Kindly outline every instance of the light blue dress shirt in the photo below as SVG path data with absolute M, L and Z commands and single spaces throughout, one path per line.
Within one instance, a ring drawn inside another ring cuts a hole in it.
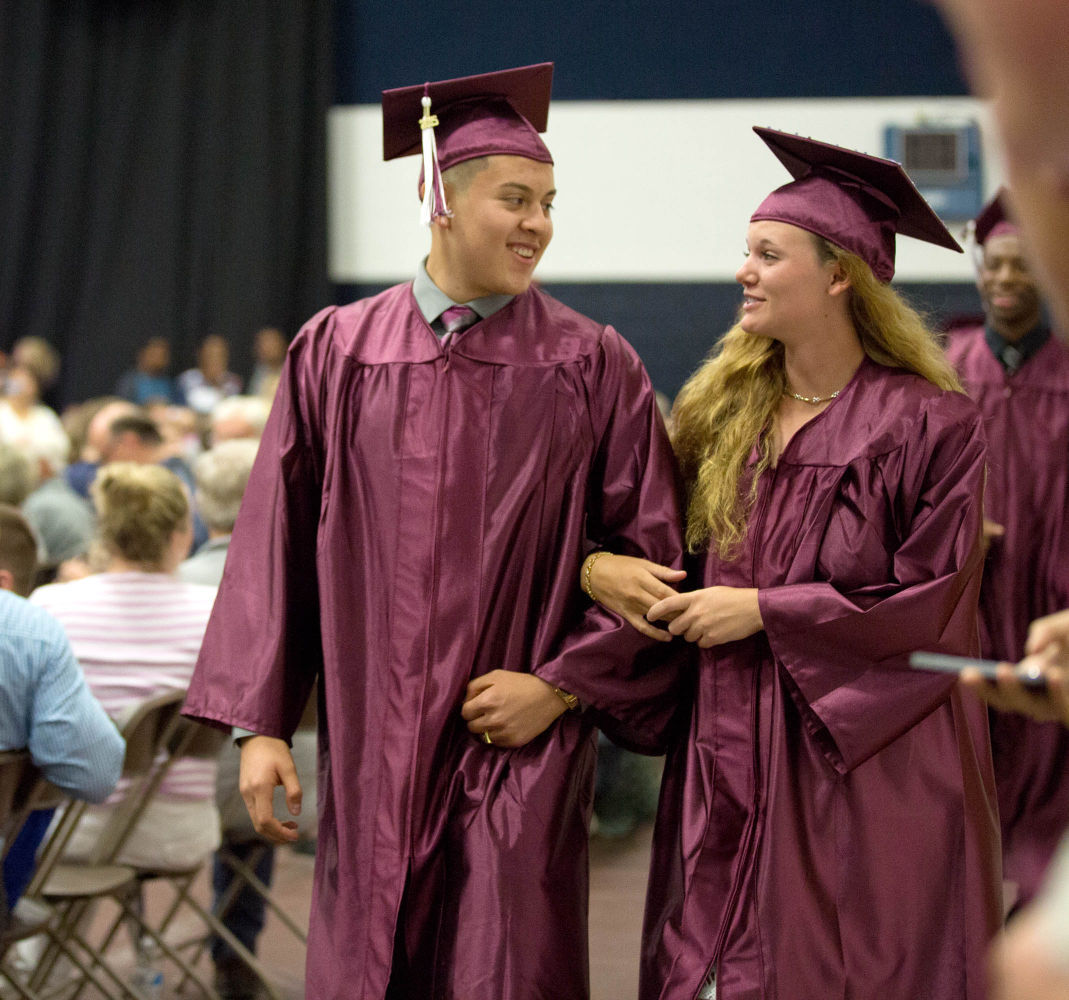
M 60 624 L 46 612 L 8 591 L 0 591 L 0 750 L 25 748 L 50 782 L 71 795 L 94 802 L 103 802 L 114 788 L 121 774 L 125 750 L 123 738 L 90 690 Z

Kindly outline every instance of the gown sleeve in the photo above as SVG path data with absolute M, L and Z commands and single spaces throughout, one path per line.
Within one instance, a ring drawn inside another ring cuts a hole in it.
M 918 422 L 918 433 L 905 447 L 895 505 L 901 541 L 893 556 L 892 580 L 882 585 L 842 592 L 831 582 L 804 582 L 760 589 L 759 600 L 768 641 L 802 714 L 805 725 L 832 766 L 844 774 L 871 757 L 933 711 L 949 694 L 957 678 L 909 669 L 908 653 L 918 650 L 964 655 L 977 653 L 977 605 L 982 564 L 981 527 L 986 446 L 980 415 L 963 396 L 947 393 L 932 404 Z
M 635 352 L 609 327 L 590 383 L 589 405 L 597 447 L 587 489 L 586 534 L 595 547 L 680 567 L 683 554 L 679 482 L 675 462 L 649 378 Z M 599 727 L 617 744 L 642 752 L 662 752 L 672 721 L 681 705 L 681 679 L 690 655 L 681 643 L 663 644 L 647 638 L 618 616 L 581 596 L 576 568 L 576 595 L 586 606 L 578 623 L 565 636 L 552 659 L 534 668 L 535 675 L 578 696 Z
M 296 728 L 322 662 L 316 559 L 316 538 L 323 480 L 322 443 L 318 430 L 323 396 L 328 390 L 334 312 L 328 309 L 312 319 L 294 341 L 282 371 L 276 395 L 229 546 L 227 562 L 183 712 L 199 719 L 288 740 Z

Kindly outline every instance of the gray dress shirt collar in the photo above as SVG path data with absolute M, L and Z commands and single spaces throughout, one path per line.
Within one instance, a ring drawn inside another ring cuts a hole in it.
M 481 319 L 486 319 L 507 305 L 514 296 L 500 294 L 479 298 L 463 303 L 455 303 L 435 284 L 426 271 L 426 258 L 418 268 L 413 284 L 413 293 L 416 303 L 427 323 L 440 335 L 445 331 L 440 322 L 440 315 L 451 306 L 463 304 L 473 309 Z

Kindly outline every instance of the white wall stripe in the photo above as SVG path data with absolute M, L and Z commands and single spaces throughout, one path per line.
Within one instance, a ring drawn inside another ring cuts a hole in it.
M 790 178 L 750 129 L 755 123 L 794 131 L 882 156 L 883 125 L 979 119 L 984 130 L 985 190 L 993 193 L 1003 178 L 985 104 L 972 98 L 938 98 L 723 101 L 554 102 L 546 139 L 555 157 L 559 197 L 554 242 L 540 265 L 539 276 L 548 281 L 605 282 L 632 281 L 683 282 L 731 281 L 739 264 L 748 217 L 764 195 Z M 377 105 L 334 107 L 329 118 L 329 206 L 331 278 L 338 283 L 388 283 L 408 279 L 429 244 L 428 232 L 418 225 L 418 160 L 381 162 L 381 114 Z M 907 238 L 899 241 L 899 279 L 936 282 L 970 280 L 972 271 L 966 258 Z

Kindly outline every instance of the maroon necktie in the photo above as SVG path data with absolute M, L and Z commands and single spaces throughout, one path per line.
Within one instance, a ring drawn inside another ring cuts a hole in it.
M 442 346 L 446 346 L 453 335 L 465 329 L 477 321 L 479 317 L 477 313 L 469 307 L 464 305 L 455 305 L 444 310 L 440 317 L 446 333 L 442 338 Z

